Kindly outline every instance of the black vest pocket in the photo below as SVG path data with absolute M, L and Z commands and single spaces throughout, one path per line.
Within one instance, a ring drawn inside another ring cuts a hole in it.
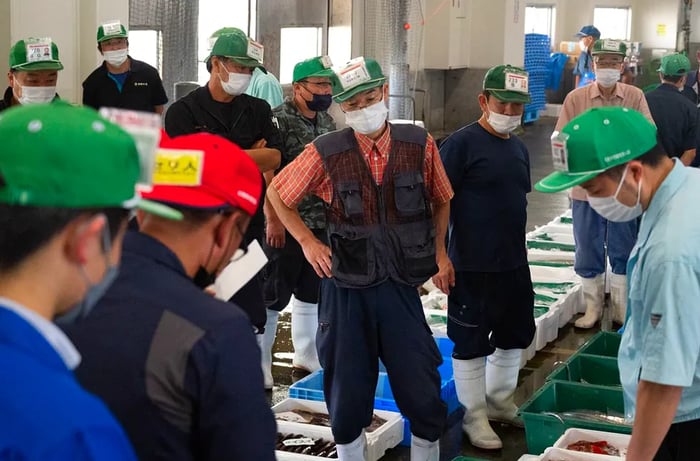
M 334 277 L 343 282 L 353 285 L 361 286 L 374 281 L 376 271 L 375 266 L 375 258 L 371 246 L 371 241 L 367 234 L 350 231 L 343 232 L 330 232 L 330 243 L 332 254 L 332 272 Z
M 400 242 L 403 255 L 403 270 L 407 278 L 410 283 L 422 283 L 439 271 L 436 263 L 435 242 L 435 231 L 434 227 L 423 222 L 400 226 L 397 233 Z
M 425 203 L 424 182 L 422 173 L 418 172 L 397 173 L 394 178 L 394 190 L 395 204 L 398 214 L 405 217 L 424 213 L 426 205 Z
M 363 206 L 361 188 L 359 182 L 345 182 L 338 184 L 337 189 L 343 204 L 345 215 L 349 218 L 363 217 Z

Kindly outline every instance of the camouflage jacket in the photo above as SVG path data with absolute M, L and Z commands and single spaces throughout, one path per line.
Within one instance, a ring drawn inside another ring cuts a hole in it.
M 300 113 L 290 98 L 286 98 L 284 103 L 273 109 L 273 114 L 276 118 L 282 138 L 283 146 L 281 168 L 285 167 L 303 151 L 306 145 L 320 135 L 336 130 L 336 126 L 332 117 L 326 112 L 318 112 L 316 117 L 315 124 Z M 325 229 L 325 204 L 319 197 L 309 195 L 304 198 L 299 205 L 298 210 L 305 224 L 311 229 Z

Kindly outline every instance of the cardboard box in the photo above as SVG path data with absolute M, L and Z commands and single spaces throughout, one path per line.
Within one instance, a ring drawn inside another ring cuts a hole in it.
M 559 48 L 559 52 L 577 56 L 580 54 L 581 50 L 579 46 L 579 42 L 571 41 L 562 41 Z

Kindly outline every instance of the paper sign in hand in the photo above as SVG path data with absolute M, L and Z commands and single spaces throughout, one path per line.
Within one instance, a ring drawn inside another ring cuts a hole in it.
M 230 262 L 223 270 L 217 278 L 214 285 L 216 293 L 216 298 L 223 300 L 228 300 L 256 275 L 264 266 L 268 260 L 257 239 L 249 245 L 247 254 L 235 261 Z

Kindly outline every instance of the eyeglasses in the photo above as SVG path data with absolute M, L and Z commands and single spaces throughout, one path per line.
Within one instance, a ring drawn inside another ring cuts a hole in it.
M 236 227 L 241 236 L 241 240 L 238 248 L 232 257 L 230 261 L 233 262 L 237 261 L 243 258 L 248 252 L 248 244 L 245 238 L 245 233 L 238 224 Z

